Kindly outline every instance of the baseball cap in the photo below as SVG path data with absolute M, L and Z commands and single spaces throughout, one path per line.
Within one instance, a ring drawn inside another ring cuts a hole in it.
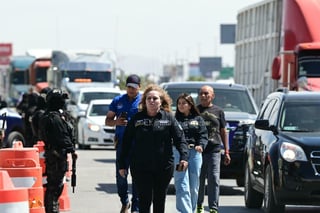
M 126 81 L 126 86 L 129 87 L 129 86 L 134 88 L 138 88 L 140 85 L 140 80 L 139 76 L 138 76 L 134 74 L 133 75 L 129 75 Z

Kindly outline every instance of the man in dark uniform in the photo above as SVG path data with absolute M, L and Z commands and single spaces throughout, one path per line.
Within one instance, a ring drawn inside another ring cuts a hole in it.
M 73 130 L 73 126 L 70 124 L 67 113 L 64 111 L 65 107 L 65 100 L 69 96 L 58 89 L 54 89 L 49 91 L 46 97 L 47 108 L 40 120 L 40 137 L 44 140 L 45 146 L 45 158 L 47 181 L 45 195 L 45 207 L 46 213 L 59 213 L 59 198 L 62 193 L 64 185 L 63 180 L 68 167 L 67 156 L 68 153 L 72 153 L 72 158 L 77 158 L 77 154 L 75 152 L 75 148 Z
M 33 114 L 31 120 L 31 124 L 33 135 L 33 142 L 36 143 L 40 140 L 41 140 L 39 133 L 40 129 L 39 130 L 40 119 L 43 115 L 45 113 L 46 105 L 46 97 L 47 93 L 51 90 L 48 86 L 40 91 L 40 95 L 38 97 L 37 106 L 34 113 Z
M 35 111 L 37 107 L 38 102 L 38 98 L 39 94 L 35 92 L 34 91 L 32 87 L 29 90 L 29 91 L 26 98 L 27 98 L 27 106 L 24 112 L 24 124 L 25 138 L 26 142 L 25 146 L 30 147 L 32 147 L 34 144 L 34 137 L 31 125 L 32 116 Z

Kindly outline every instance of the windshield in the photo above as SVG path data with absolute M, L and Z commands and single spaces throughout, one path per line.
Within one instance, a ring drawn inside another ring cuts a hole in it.
M 301 57 L 298 59 L 299 67 L 299 77 L 303 76 L 310 77 L 320 77 L 320 56 L 316 56 L 312 55 L 314 56 L 305 56 Z
M 87 92 L 83 93 L 80 102 L 81 100 L 81 104 L 89 104 L 90 101 L 96 99 L 112 99 L 117 96 L 120 95 L 120 91 L 119 93 L 115 92 Z
M 106 116 L 106 115 L 109 110 L 109 105 L 107 104 L 94 104 L 96 105 L 92 105 L 92 107 L 89 113 L 90 116 Z
M 314 131 L 320 131 L 320 127 L 319 125 L 320 119 L 318 119 L 319 103 L 311 103 L 298 102 L 294 103 L 288 103 L 284 106 L 280 122 L 280 128 L 284 131 L 307 131 L 305 132 Z
M 36 82 L 46 82 L 47 80 L 47 71 L 48 67 L 37 67 L 36 70 Z
M 242 90 L 222 89 L 215 89 L 215 98 L 213 102 L 216 105 L 220 107 L 226 112 L 245 112 L 251 114 L 256 114 L 255 108 L 254 107 L 247 92 Z M 189 93 L 197 104 L 199 103 L 198 96 L 199 89 L 197 88 L 167 88 L 166 90 L 172 99 L 173 103 L 172 106 L 172 110 L 175 111 L 176 109 L 176 100 L 181 93 Z
M 27 70 L 23 71 L 19 71 L 13 72 L 11 74 L 11 83 L 14 84 L 26 84 L 27 80 L 26 78 L 27 72 L 26 72 Z

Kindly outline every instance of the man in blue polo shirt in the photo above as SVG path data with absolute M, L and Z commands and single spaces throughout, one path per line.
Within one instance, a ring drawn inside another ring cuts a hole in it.
M 112 102 L 107 113 L 105 124 L 109 126 L 116 126 L 115 138 L 116 158 L 116 162 L 119 157 L 121 152 L 121 145 L 125 128 L 128 122 L 134 114 L 138 113 L 138 106 L 140 102 L 141 96 L 139 92 L 140 86 L 140 80 L 139 76 L 135 75 L 129 75 L 126 81 L 127 93 L 116 97 L 115 97 Z M 128 190 L 128 186 L 127 175 L 124 177 L 120 176 L 119 171 L 118 164 L 116 163 L 116 180 L 118 192 L 122 205 L 120 213 L 125 213 L 129 212 L 131 205 L 129 201 Z M 138 201 L 138 196 L 135 187 L 134 180 L 132 186 L 132 200 L 131 198 L 132 205 L 131 212 L 139 212 Z M 127 170 L 129 167 L 129 158 L 127 164 Z

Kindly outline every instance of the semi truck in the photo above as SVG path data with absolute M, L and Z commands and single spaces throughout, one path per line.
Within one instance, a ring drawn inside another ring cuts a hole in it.
M 107 82 L 116 83 L 116 69 L 117 71 L 116 61 L 110 56 L 103 51 L 64 51 L 56 50 L 52 52 L 52 65 L 48 71 L 47 81 L 48 81 L 50 87 L 66 87 L 70 83 L 90 83 L 93 87 L 94 83 L 98 83 L 102 85 Z
M 8 95 L 7 101 L 10 106 L 15 106 L 23 93 L 27 92 L 30 86 L 29 83 L 29 70 L 30 66 L 33 62 L 36 59 L 32 56 L 22 55 L 11 56 L 8 70 L 7 81 L 5 81 L 9 83 L 8 88 L 9 91 L 5 93 Z
M 307 90 L 311 91 L 320 90 L 320 30 L 317 17 L 320 13 L 320 0 L 265 0 L 244 8 L 238 12 L 237 19 L 235 51 L 235 82 L 246 85 L 252 93 L 257 104 L 260 105 L 269 93 L 279 90 L 285 89 L 290 90 Z
M 42 89 L 48 87 L 47 76 L 47 71 L 51 66 L 52 50 L 48 49 L 32 49 L 34 50 L 30 50 L 26 51 L 26 55 L 32 56 L 36 58 L 35 59 L 29 68 L 29 76 L 28 80 L 29 85 L 34 87 L 36 91 L 40 92 Z

